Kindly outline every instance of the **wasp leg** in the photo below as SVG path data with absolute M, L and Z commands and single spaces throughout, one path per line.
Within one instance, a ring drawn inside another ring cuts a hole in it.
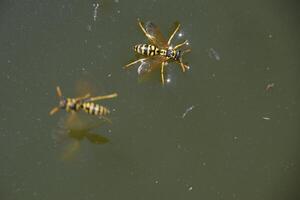
M 62 92 L 59 86 L 56 87 L 56 92 L 58 97 L 62 97 Z
M 188 40 L 185 40 L 184 42 L 177 45 L 173 48 L 175 50 L 181 47 L 182 46 L 187 44 L 188 42 Z
M 154 41 L 154 37 L 152 35 L 148 34 L 144 27 L 143 26 L 141 22 L 142 21 L 138 21 L 138 23 L 140 27 L 144 33 L 147 38 L 152 42 Z
M 88 101 L 95 101 L 99 100 L 108 99 L 112 98 L 117 97 L 117 93 L 113 93 L 113 94 L 101 96 L 93 97 L 89 98 Z
M 166 63 L 167 62 L 162 62 L 161 67 L 161 79 L 163 86 L 164 84 L 164 67 Z
M 84 100 L 90 97 L 91 96 L 88 92 L 87 94 L 81 97 L 75 98 L 76 101 L 79 101 Z
M 180 24 L 178 24 L 176 28 L 172 34 L 171 35 L 169 39 L 167 44 L 170 45 L 171 41 L 176 33 L 179 29 L 180 28 Z
M 125 68 L 126 68 L 139 62 L 142 62 L 150 58 L 150 57 L 146 58 L 142 58 L 130 63 L 126 65 L 125 64 Z
M 189 69 L 188 65 L 186 65 L 180 61 L 179 62 L 179 63 L 181 67 L 183 72 L 185 72 L 186 69 Z
M 60 108 L 58 107 L 54 107 L 49 113 L 50 116 L 54 114 L 60 110 Z

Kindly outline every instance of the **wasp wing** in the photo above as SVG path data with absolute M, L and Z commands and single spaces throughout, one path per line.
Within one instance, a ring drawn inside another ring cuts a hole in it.
M 167 41 L 163 36 L 158 26 L 156 26 L 153 22 L 149 21 L 144 24 L 146 32 L 152 37 L 148 37 L 151 42 L 156 46 L 160 47 L 161 48 L 167 48 L 168 46 Z
M 165 59 L 164 57 L 160 56 L 156 56 L 152 57 L 141 62 L 140 65 L 139 65 L 137 70 L 138 74 L 142 76 L 155 70 L 156 69 L 158 69 L 161 65 L 161 64 Z

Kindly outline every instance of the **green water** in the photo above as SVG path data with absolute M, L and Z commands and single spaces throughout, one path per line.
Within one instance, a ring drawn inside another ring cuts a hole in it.
M 258 200 L 265 199 L 299 199 L 299 118 L 299 82 L 299 7 L 296 1 L 240 1 L 236 0 L 222 1 L 162 1 L 122 0 L 108 1 L 57 1 L 35 0 L 29 1 L 6 0 L 0 2 L 0 67 L 1 108 L 0 117 L 0 200 L 65 199 L 80 200 L 109 199 L 204 199 L 208 200 L 225 199 Z M 171 82 L 161 87 L 158 73 L 149 81 L 139 82 L 135 66 L 127 71 L 121 68 L 134 59 L 133 45 L 147 41 L 137 25 L 137 18 L 146 21 L 151 20 L 157 24 L 166 36 L 175 20 L 180 21 L 185 38 L 189 40 L 193 52 L 183 58 L 190 64 L 190 70 L 183 74 L 177 64 L 167 65 L 167 74 L 171 74 Z M 63 125 L 67 117 L 66 112 L 60 112 L 50 118 L 49 110 L 58 103 L 54 88 L 59 85 L 66 96 L 77 96 L 78 83 L 90 83 L 96 96 L 116 92 L 119 97 L 101 102 L 113 111 L 110 117 L 113 123 L 102 125 L 94 130 L 84 130 L 81 136 L 67 134 Z M 61 159 L 65 154 L 69 159 Z

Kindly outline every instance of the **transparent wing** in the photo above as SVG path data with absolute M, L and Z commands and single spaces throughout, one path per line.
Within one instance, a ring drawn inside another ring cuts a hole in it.
M 159 28 L 153 22 L 149 21 L 150 22 L 146 22 L 144 26 L 146 31 L 151 37 L 151 39 L 148 37 L 154 45 L 159 46 L 157 47 L 167 48 L 168 46 L 167 41 L 163 36 Z
M 78 99 L 83 99 L 88 98 L 88 94 L 95 94 L 97 92 L 97 88 L 96 87 L 92 82 L 90 77 L 86 75 L 84 75 L 82 79 L 76 80 L 75 85 L 75 93 L 77 97 L 78 95 Z
M 160 67 L 162 62 L 163 62 L 165 58 L 160 56 L 156 56 L 141 62 L 140 65 L 139 65 L 137 70 L 138 74 L 142 76 L 147 74 L 151 72 Z

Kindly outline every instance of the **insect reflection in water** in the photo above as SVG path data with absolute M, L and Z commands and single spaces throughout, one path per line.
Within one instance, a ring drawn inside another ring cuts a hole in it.
M 105 144 L 109 142 L 108 138 L 98 133 L 99 128 L 104 125 L 108 121 L 102 121 L 100 122 L 94 118 L 90 116 L 84 116 L 79 113 L 72 113 L 66 117 L 64 117 L 59 121 L 58 128 L 55 132 L 54 135 L 55 142 L 59 145 L 63 145 L 63 149 L 61 155 L 61 160 L 71 160 L 76 157 L 79 152 L 82 142 L 87 141 L 91 144 L 101 145 Z
M 171 44 L 171 42 L 175 35 L 178 31 L 180 27 L 180 24 L 176 22 L 175 25 L 175 29 L 172 33 L 168 40 L 165 39 L 157 26 L 151 22 L 147 22 L 144 26 L 141 21 L 138 20 L 138 24 L 141 29 L 151 44 L 139 44 L 134 46 L 134 51 L 143 57 L 126 65 L 125 64 L 125 69 L 140 62 L 138 69 L 138 74 L 143 74 L 149 72 L 158 67 L 160 67 L 161 71 L 161 81 L 163 85 L 165 82 L 164 73 L 164 69 L 167 64 L 172 61 L 176 62 L 180 65 L 183 72 L 190 68 L 187 65 L 183 63 L 182 58 L 184 54 L 191 51 L 191 49 L 178 50 L 182 47 L 189 45 L 187 40 L 173 47 Z

